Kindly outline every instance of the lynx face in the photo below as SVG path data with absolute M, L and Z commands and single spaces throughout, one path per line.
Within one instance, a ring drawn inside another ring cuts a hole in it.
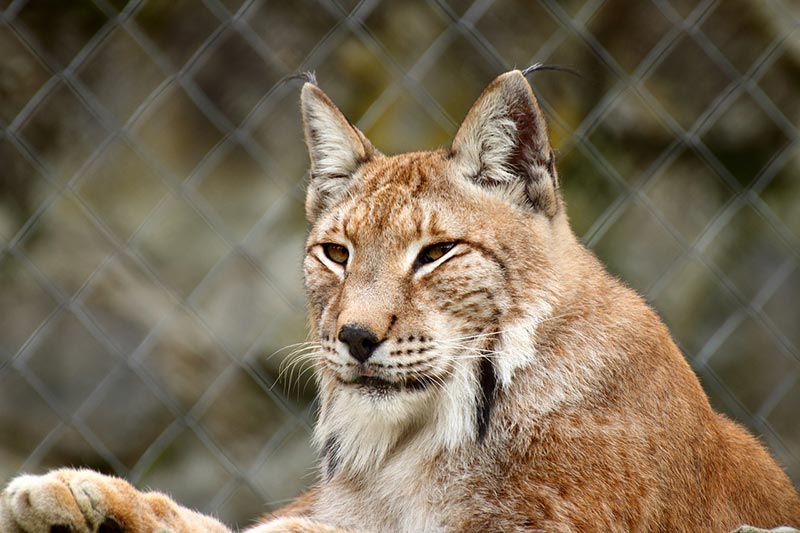
M 354 178 L 346 198 L 326 210 L 316 223 L 309 240 L 305 268 L 310 304 L 322 347 L 320 372 L 342 388 L 380 408 L 382 404 L 407 397 L 425 397 L 444 387 L 459 372 L 457 367 L 477 364 L 476 356 L 491 349 L 504 316 L 512 306 L 512 293 L 507 283 L 505 262 L 492 247 L 485 244 L 489 233 L 482 229 L 480 206 L 456 188 L 447 175 L 449 165 L 444 152 L 381 158 L 365 165 Z M 446 190 L 451 197 L 446 204 L 441 199 Z
M 549 301 L 557 282 L 549 263 L 555 227 L 567 226 L 556 190 L 557 182 L 545 125 L 527 81 L 516 71 L 500 77 L 480 96 L 458 133 L 451 149 L 385 157 L 355 128 L 317 87 L 306 83 L 302 96 L 305 129 L 313 166 L 306 207 L 311 226 L 304 265 L 312 330 L 319 342 L 317 370 L 322 396 L 322 410 L 316 434 L 332 471 L 342 464 L 357 472 L 379 463 L 387 451 L 411 431 L 431 431 L 431 447 L 452 447 L 484 436 L 497 390 L 512 379 L 514 369 L 525 363 L 525 350 L 510 350 L 518 336 L 530 336 L 549 311 Z M 341 457 L 341 450 L 353 450 L 352 457 Z

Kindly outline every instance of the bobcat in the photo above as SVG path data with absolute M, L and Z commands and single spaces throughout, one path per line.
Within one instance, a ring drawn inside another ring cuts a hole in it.
M 321 451 L 321 480 L 317 487 L 248 532 L 252 533 L 373 531 L 726 532 L 745 522 L 757 526 L 800 525 L 800 496 L 764 448 L 747 431 L 713 411 L 697 380 L 654 311 L 641 298 L 610 275 L 570 230 L 543 115 L 522 71 L 510 71 L 493 81 L 470 110 L 449 149 L 383 156 L 312 81 L 304 85 L 301 98 L 306 139 L 312 162 L 305 212 L 310 223 L 304 267 L 321 405 L 315 437 Z M 84 470 L 58 470 L 43 476 L 21 476 L 11 482 L 0 499 L 2 532 L 89 531 L 143 533 L 158 530 L 228 532 L 219 522 L 188 510 L 157 493 L 140 493 L 124 481 Z

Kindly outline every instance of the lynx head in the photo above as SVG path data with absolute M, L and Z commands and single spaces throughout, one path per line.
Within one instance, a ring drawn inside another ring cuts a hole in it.
M 520 71 L 511 71 L 494 80 L 471 108 L 449 149 L 388 156 L 381 154 L 314 83 L 306 83 L 302 91 L 302 112 L 312 167 L 305 210 L 310 224 L 304 267 L 312 332 L 319 342 L 318 373 L 322 403 L 317 435 L 330 476 L 341 470 L 355 476 L 381 463 L 397 444 L 411 438 L 424 454 L 480 441 L 490 427 L 492 404 L 498 392 L 511 384 L 516 369 L 535 360 L 532 341 L 537 325 L 551 313 L 559 278 L 552 262 L 567 227 L 545 121 L 529 84 Z

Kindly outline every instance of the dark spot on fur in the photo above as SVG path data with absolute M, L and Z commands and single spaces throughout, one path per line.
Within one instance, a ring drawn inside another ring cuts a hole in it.
M 488 430 L 492 408 L 496 398 L 497 388 L 497 378 L 496 371 L 492 362 L 488 357 L 482 357 L 479 363 L 478 372 L 480 391 L 477 400 L 477 422 L 478 440 L 479 442 L 483 440 Z
M 328 482 L 332 479 L 339 465 L 340 459 L 339 455 L 340 449 L 339 441 L 335 435 L 331 435 L 326 439 L 321 451 L 321 454 L 326 467 L 326 475 Z
M 492 250 L 483 245 L 483 244 L 472 241 L 464 241 L 472 248 L 478 251 L 485 257 L 489 259 L 495 263 L 501 271 L 505 278 L 507 272 L 507 268 L 504 261 Z
M 106 518 L 104 522 L 100 526 L 97 533 L 123 533 L 124 529 L 117 522 L 111 518 Z

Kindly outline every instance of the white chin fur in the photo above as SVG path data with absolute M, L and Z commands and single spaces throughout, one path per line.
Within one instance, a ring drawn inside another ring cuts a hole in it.
M 342 474 L 348 477 L 357 477 L 382 466 L 399 441 L 411 433 L 417 433 L 411 444 L 419 457 L 429 457 L 443 449 L 453 449 L 476 437 L 475 404 L 478 384 L 470 360 L 455 365 L 451 376 L 443 387 L 433 386 L 425 390 L 393 392 L 385 397 L 377 397 L 360 391 L 356 388 L 329 383 L 322 383 L 324 411 L 315 429 L 315 441 L 320 448 L 330 438 L 336 439 L 336 453 L 334 475 Z

